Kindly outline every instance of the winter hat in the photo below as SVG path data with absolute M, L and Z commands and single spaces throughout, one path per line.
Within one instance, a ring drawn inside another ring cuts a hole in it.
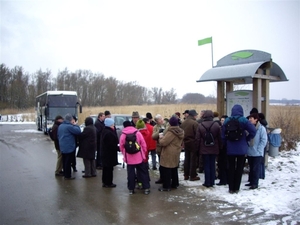
M 136 128 L 139 129 L 145 128 L 145 124 L 143 120 L 139 119 L 141 120 L 138 120 L 136 124 Z
M 110 111 L 105 111 L 104 114 L 106 116 L 111 115 Z
M 143 118 L 143 120 L 145 124 L 149 122 L 149 118 Z
M 188 114 L 192 116 L 197 116 L 199 114 L 194 110 L 189 110 Z
M 147 114 L 146 112 L 146 118 L 151 119 L 153 119 L 152 115 L 149 111 Z
M 71 122 L 73 118 L 73 116 L 69 113 L 65 115 L 65 120 Z
M 87 117 L 85 120 L 85 126 L 92 125 L 93 123 L 93 119 L 91 117 Z
M 140 118 L 139 113 L 136 111 L 135 110 L 132 114 L 132 118 Z
M 186 114 L 187 113 L 188 115 L 189 111 L 190 110 L 185 110 L 183 114 Z
M 178 118 L 177 118 L 174 116 L 172 116 L 169 120 L 170 127 L 171 126 L 178 126 Z
M 114 120 L 110 118 L 106 118 L 104 121 L 105 126 L 108 127 L 112 126 L 114 124 Z
M 75 121 L 76 123 L 77 121 L 77 117 L 74 115 L 72 115 L 72 116 Z
M 63 117 L 59 115 L 58 114 L 55 118 L 55 121 L 57 121 L 61 119 L 63 120 Z
M 252 111 L 251 109 L 250 114 L 257 113 L 258 113 L 258 109 L 256 108 L 252 108 Z
M 178 112 L 174 113 L 179 117 L 180 117 L 180 113 Z
M 251 117 L 255 119 L 259 120 L 259 114 L 257 113 L 253 113 L 248 116 L 250 119 Z
M 123 127 L 125 128 L 133 125 L 132 124 L 131 122 L 127 120 L 128 121 L 124 121 L 123 123 Z

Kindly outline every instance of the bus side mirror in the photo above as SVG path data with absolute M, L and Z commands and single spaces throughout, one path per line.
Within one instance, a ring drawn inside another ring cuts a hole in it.
M 79 108 L 79 112 L 82 113 L 82 105 L 80 105 Z

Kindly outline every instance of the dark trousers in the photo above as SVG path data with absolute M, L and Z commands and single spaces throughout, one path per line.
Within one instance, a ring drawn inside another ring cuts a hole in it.
M 213 186 L 215 184 L 216 170 L 215 164 L 216 160 L 216 155 L 212 154 L 203 154 L 202 157 L 203 157 L 204 165 L 204 176 L 205 178 L 204 185 L 209 186 Z
M 102 161 L 100 148 L 97 149 L 96 163 L 96 167 L 102 167 Z
M 163 180 L 162 171 L 162 169 L 160 165 L 159 167 L 159 173 L 160 177 L 159 180 Z M 158 155 L 159 163 L 160 161 L 160 155 Z
M 93 176 L 91 175 L 95 176 L 96 174 L 96 172 L 95 159 L 83 159 L 84 167 L 85 167 L 84 172 L 85 170 L 85 176 Z
M 198 159 L 195 149 L 187 147 L 189 146 L 185 144 L 185 151 L 184 168 L 184 176 L 190 176 L 190 178 L 193 178 L 197 176 L 196 170 L 197 164 L 197 157 Z
M 76 168 L 76 148 L 75 151 L 73 153 L 71 161 L 71 165 L 74 171 Z
M 218 156 L 218 176 L 220 181 L 218 182 L 221 184 L 227 184 L 228 169 L 228 165 L 226 151 L 225 154 L 223 152 L 219 152 L 221 153 Z
M 163 188 L 168 189 L 172 188 L 170 187 L 175 187 L 179 186 L 178 172 L 178 168 L 169 168 L 161 166 L 162 168 L 163 186 Z
M 228 155 L 228 164 L 229 168 L 228 173 L 228 178 L 229 190 L 232 191 L 239 191 L 242 177 L 243 172 L 245 163 L 245 156 L 243 155 Z
M 62 153 L 63 162 L 63 166 L 64 176 L 66 178 L 70 178 L 71 176 L 71 163 L 73 159 L 74 155 L 74 152 L 70 152 L 72 153 Z
M 248 156 L 248 161 L 250 169 L 249 176 L 249 180 L 251 185 L 258 185 L 259 181 L 259 175 L 261 170 L 261 166 L 262 158 L 264 158 L 260 156 L 256 157 Z
M 113 168 L 112 166 L 110 167 L 103 166 L 102 175 L 102 183 L 105 185 L 109 185 L 113 184 Z
M 142 184 L 143 189 L 149 189 L 150 187 L 150 178 L 148 170 L 148 166 L 147 163 L 143 163 L 142 161 L 142 163 L 135 165 L 127 165 L 127 170 L 128 188 L 130 190 L 134 190 L 135 188 L 135 184 L 136 176 L 137 174 L 137 178 L 138 182 L 141 182 Z
M 149 152 L 151 156 L 152 162 L 152 168 L 156 167 L 156 162 L 157 164 L 156 159 L 156 150 L 150 150 Z

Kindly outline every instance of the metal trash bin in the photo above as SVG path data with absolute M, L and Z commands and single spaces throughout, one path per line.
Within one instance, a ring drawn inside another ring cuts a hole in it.
M 272 131 L 268 134 L 269 144 L 269 156 L 273 157 L 278 156 L 279 152 L 279 148 L 281 145 L 281 137 L 280 132 L 281 134 L 281 129 L 279 128 L 274 128 L 276 129 L 272 129 Z

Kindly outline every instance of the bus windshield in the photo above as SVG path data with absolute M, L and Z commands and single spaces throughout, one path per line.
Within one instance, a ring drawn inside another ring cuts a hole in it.
M 57 115 L 59 115 L 63 117 L 67 114 L 70 113 L 72 115 L 78 116 L 77 115 L 77 109 L 76 107 L 72 108 L 68 107 L 69 108 L 59 107 L 49 107 L 49 113 L 48 120 L 54 120 Z

